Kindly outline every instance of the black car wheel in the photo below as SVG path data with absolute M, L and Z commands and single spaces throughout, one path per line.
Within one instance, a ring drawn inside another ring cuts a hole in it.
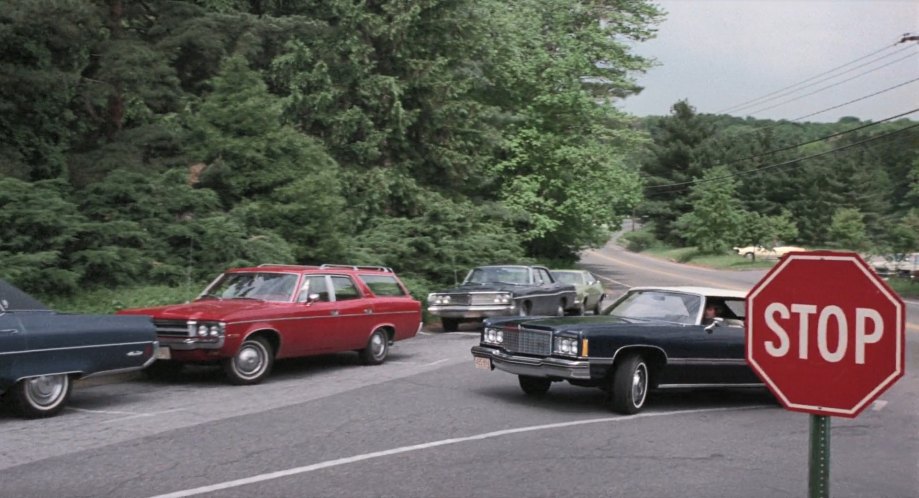
M 458 330 L 459 325 L 460 321 L 458 319 L 448 318 L 441 318 L 443 330 L 446 332 L 454 332 Z
M 52 416 L 60 412 L 66 404 L 70 396 L 72 383 L 68 374 L 58 374 L 35 377 L 21 380 L 11 389 L 10 394 L 15 412 L 26 418 L 39 418 Z
M 611 408 L 616 412 L 624 414 L 633 414 L 640 411 L 645 402 L 650 381 L 648 367 L 640 355 L 631 355 L 616 363 L 612 378 L 612 385 Z
M 257 336 L 246 339 L 233 357 L 224 360 L 224 369 L 229 381 L 233 384 L 240 385 L 248 385 L 260 383 L 270 373 L 274 358 L 273 350 L 266 339 Z
M 524 393 L 528 395 L 537 397 L 545 395 L 551 386 L 551 380 L 543 378 L 520 375 L 518 377 L 520 386 Z
M 381 330 L 377 330 L 370 336 L 366 347 L 360 353 L 361 360 L 366 365 L 377 365 L 383 363 L 388 355 L 389 347 L 389 338 L 385 331 Z
M 526 302 L 521 302 L 518 304 L 517 311 L 517 315 L 521 317 L 529 316 L 530 312 L 530 304 Z

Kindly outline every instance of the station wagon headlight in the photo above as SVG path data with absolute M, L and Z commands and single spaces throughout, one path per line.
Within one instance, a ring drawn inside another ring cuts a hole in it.
M 556 337 L 554 344 L 554 352 L 557 354 L 574 356 L 578 355 L 578 338 L 560 337 Z
M 503 343 L 503 333 L 500 329 L 490 328 L 486 328 L 484 332 L 484 341 L 488 343 L 495 344 L 499 344 Z
M 199 322 L 194 328 L 194 335 L 201 339 L 216 339 L 224 334 L 224 330 L 225 324 L 221 322 Z

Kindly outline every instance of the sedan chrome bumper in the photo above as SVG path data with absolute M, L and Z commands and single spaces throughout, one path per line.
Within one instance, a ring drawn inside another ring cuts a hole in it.
M 500 316 L 509 316 L 515 314 L 515 305 L 487 305 L 483 306 L 477 305 L 454 305 L 452 306 L 428 306 L 428 312 L 436 316 L 448 318 L 477 319 Z
M 591 378 L 589 360 L 569 360 L 550 357 L 532 357 L 510 354 L 495 348 L 483 346 L 473 346 L 471 352 L 474 357 L 490 359 L 492 367 L 514 374 L 534 377 L 589 380 Z

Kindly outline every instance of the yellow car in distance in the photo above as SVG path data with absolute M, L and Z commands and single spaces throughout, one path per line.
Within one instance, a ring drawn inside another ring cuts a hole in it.
M 750 259 L 755 259 L 759 258 L 768 259 L 777 259 L 790 252 L 806 251 L 805 248 L 793 246 L 776 246 L 772 248 L 766 248 L 762 246 L 746 246 L 744 247 L 734 247 L 733 249 L 741 256 Z

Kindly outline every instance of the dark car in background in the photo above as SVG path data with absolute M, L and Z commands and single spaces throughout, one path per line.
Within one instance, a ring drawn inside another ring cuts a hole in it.
M 609 393 L 610 408 L 617 412 L 628 414 L 636 413 L 644 406 L 649 389 L 699 387 L 742 387 L 763 386 L 745 360 L 744 347 L 745 292 L 699 287 L 641 287 L 631 289 L 599 316 L 536 319 L 516 318 L 487 320 L 479 344 L 471 349 L 476 367 L 488 370 L 498 369 L 517 375 L 520 387 L 528 395 L 538 396 L 546 394 L 553 382 L 566 381 L 573 385 L 600 388 Z M 709 309 L 713 316 L 705 316 Z
M 498 265 L 477 267 L 470 271 L 462 284 L 458 287 L 432 293 L 428 295 L 428 312 L 441 318 L 444 331 L 456 331 L 462 321 L 480 321 L 484 318 L 511 315 L 524 316 L 537 315 L 562 316 L 569 310 L 578 308 L 577 294 L 574 285 L 557 282 L 548 269 L 541 266 Z
M 47 417 L 59 413 L 68 402 L 74 380 L 104 374 L 142 369 L 154 362 L 157 346 L 155 330 L 150 318 L 135 316 L 90 315 L 55 313 L 37 300 L 7 282 L 0 280 L 0 391 L 19 415 L 29 418 Z

